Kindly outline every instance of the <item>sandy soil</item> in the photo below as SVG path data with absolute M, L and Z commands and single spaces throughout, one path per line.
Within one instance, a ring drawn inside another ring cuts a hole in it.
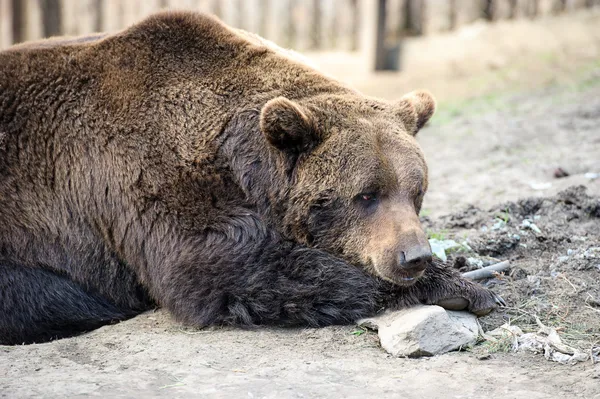
M 482 345 L 469 352 L 453 353 L 427 359 L 398 359 L 388 356 L 378 345 L 376 333 L 356 334 L 356 326 L 315 329 L 212 329 L 200 331 L 183 329 L 161 310 L 74 338 L 39 345 L 0 347 L 0 398 L 42 397 L 53 398 L 91 396 L 114 397 L 234 397 L 238 398 L 355 397 L 553 398 L 557 397 L 600 398 L 600 365 L 589 362 L 568 366 L 547 361 L 540 355 L 492 351 Z M 514 274 L 487 282 L 506 297 L 511 307 L 481 320 L 487 329 L 511 319 L 527 328 L 532 322 L 519 311 L 534 313 L 571 336 L 569 343 L 591 345 L 599 329 L 600 314 L 588 297 L 600 301 L 600 273 L 593 262 L 582 262 L 574 257 L 558 262 L 571 248 L 577 254 L 599 244 L 600 221 L 593 208 L 600 197 L 600 179 L 587 179 L 585 173 L 600 172 L 600 71 L 596 63 L 575 79 L 575 84 L 536 89 L 525 94 L 480 97 L 473 101 L 442 102 L 439 113 L 419 135 L 431 169 L 430 189 L 424 207 L 424 221 L 429 231 L 452 238 L 469 239 L 476 254 L 512 260 Z M 545 238 L 524 234 L 520 227 L 523 219 L 534 216 Z M 555 196 L 567 187 L 584 184 L 588 192 L 574 191 Z M 572 175 L 556 180 L 552 172 L 560 166 Z M 545 198 L 539 207 L 520 200 L 527 197 Z M 384 83 L 373 81 L 373 93 L 380 92 Z M 516 234 L 522 236 L 519 244 L 505 238 Z M 494 231 L 499 216 L 509 221 Z M 450 268 L 461 254 L 454 254 L 449 261 Z M 490 356 L 482 357 L 480 349 L 486 349 Z M 553 60 L 548 74 L 556 72 Z M 583 241 L 572 240 L 573 236 L 585 237 Z
M 423 204 L 425 213 L 435 217 L 460 210 L 466 204 L 487 208 L 500 202 L 533 196 L 537 197 L 553 195 L 570 186 L 584 184 L 591 195 L 600 195 L 600 178 L 592 179 L 586 177 L 586 173 L 600 173 L 600 66 L 593 73 L 586 75 L 579 86 L 549 87 L 525 94 L 479 98 L 456 106 L 447 107 L 442 104 L 439 112 L 428 127 L 419 134 L 419 140 L 425 152 L 430 171 L 430 188 Z M 571 175 L 560 179 L 554 178 L 554 173 L 560 167 Z
M 256 331 L 220 330 L 199 333 L 181 330 L 163 311 L 153 314 L 146 314 L 115 326 L 109 326 L 83 336 L 42 345 L 0 348 L 4 376 L 0 381 L 0 395 L 7 398 L 28 397 L 62 398 L 87 396 L 137 398 L 229 397 L 233 398 L 392 397 L 412 398 L 443 397 L 478 398 L 482 397 L 529 398 L 553 398 L 560 395 L 591 398 L 598 394 L 600 371 L 589 364 L 568 367 L 523 355 L 502 355 L 489 360 L 478 360 L 470 353 L 455 353 L 428 359 L 400 359 L 388 357 L 378 346 L 376 334 L 368 333 L 354 337 L 352 327 L 296 330 L 261 329 Z

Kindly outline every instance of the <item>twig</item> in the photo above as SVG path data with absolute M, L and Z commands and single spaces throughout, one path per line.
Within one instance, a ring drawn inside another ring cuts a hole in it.
M 585 307 L 588 308 L 593 311 L 600 313 L 600 309 L 596 309 L 593 307 L 587 304 L 586 303 Z
M 572 287 L 574 291 L 573 291 L 574 293 L 577 292 L 577 287 L 567 279 L 567 277 L 562 273 L 560 273 L 559 276 L 563 279 Z
M 182 382 L 177 382 L 177 383 L 165 385 L 158 388 L 161 389 L 166 389 L 176 387 L 184 386 L 186 384 Z
M 476 270 L 467 272 L 462 274 L 462 276 L 468 279 L 475 280 L 480 280 L 488 278 L 494 277 L 495 273 L 498 273 L 507 270 L 510 266 L 510 262 L 507 260 Z
M 479 334 L 482 338 L 486 340 L 491 342 L 496 343 L 498 342 L 498 339 L 484 332 L 482 327 L 478 320 L 476 320 L 477 322 Z
M 191 331 L 187 331 L 180 327 L 180 328 L 176 329 L 180 332 L 189 335 L 205 334 L 213 332 L 211 330 L 207 330 Z
M 590 352 L 590 356 L 592 364 L 593 366 L 596 362 L 595 360 L 594 349 L 596 348 L 596 344 L 600 343 L 600 342 L 595 342 L 591 345 Z

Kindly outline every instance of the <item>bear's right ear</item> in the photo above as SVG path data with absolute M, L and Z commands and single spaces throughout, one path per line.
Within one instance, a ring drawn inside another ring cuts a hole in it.
M 436 102 L 432 94 L 423 90 L 417 90 L 404 95 L 400 100 L 397 105 L 398 112 L 401 118 L 404 122 L 408 133 L 414 136 L 434 114 L 436 107 Z
M 308 110 L 304 109 L 299 105 L 284 97 L 278 97 L 267 102 L 261 111 L 260 120 L 260 128 L 270 144 L 276 148 L 284 152 L 297 155 L 303 152 L 308 151 L 315 147 L 319 144 L 320 140 L 315 120 Z

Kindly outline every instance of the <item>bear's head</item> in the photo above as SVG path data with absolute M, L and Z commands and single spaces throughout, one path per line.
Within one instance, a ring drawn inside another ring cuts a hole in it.
M 435 109 L 435 101 L 428 92 L 418 91 L 408 94 L 393 104 L 359 96 L 325 95 L 295 101 L 282 97 L 272 99 L 261 109 L 260 128 L 275 152 L 279 153 L 287 169 L 289 188 L 286 196 L 287 210 L 284 219 L 284 228 L 287 235 L 311 247 L 323 249 L 352 263 L 362 265 L 378 276 L 399 285 L 411 285 L 423 272 L 432 255 L 426 235 L 421 226 L 418 216 L 427 187 L 427 168 L 423 154 L 414 136 L 432 115 Z

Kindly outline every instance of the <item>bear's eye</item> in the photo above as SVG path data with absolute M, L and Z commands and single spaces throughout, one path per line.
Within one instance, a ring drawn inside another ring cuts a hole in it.
M 360 199 L 363 201 L 373 201 L 377 199 L 377 198 L 376 194 L 372 193 L 367 193 L 365 194 L 360 194 Z
M 362 205 L 366 207 L 370 207 L 378 203 L 379 199 L 379 197 L 377 193 L 373 192 L 369 192 L 365 193 L 361 193 L 356 196 L 356 201 L 360 203 Z

